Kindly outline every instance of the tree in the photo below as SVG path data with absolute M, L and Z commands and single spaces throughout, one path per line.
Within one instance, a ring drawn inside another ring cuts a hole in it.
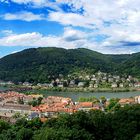
M 139 104 L 137 105 L 128 105 L 121 108 L 115 109 L 112 113 L 112 109 L 111 107 L 111 112 L 104 112 L 100 110 L 91 110 L 87 112 L 81 111 L 79 111 L 73 114 L 66 114 L 60 115 L 56 118 L 54 118 L 50 119 L 43 124 L 40 120 L 39 118 L 34 119 L 30 121 L 25 120 L 27 119 L 21 118 L 23 119 L 18 119 L 16 123 L 15 124 L 11 124 L 0 120 L 0 140 L 140 140 L 140 106 Z M 112 104 L 116 103 L 116 99 L 112 99 L 114 100 L 111 100 Z M 117 105 L 119 104 L 115 104 L 115 106 Z
M 108 100 L 103 96 L 101 96 L 100 99 L 101 103 L 104 104 L 106 104 L 104 103 Z
M 42 132 L 42 133 L 36 136 L 35 139 L 36 140 L 73 140 L 71 139 L 76 140 L 94 140 L 94 139 L 91 134 L 90 134 L 86 131 L 83 129 L 84 130 L 80 130 L 73 128 L 74 129 L 62 128 L 60 127 L 59 129 L 49 128 L 45 128 Z
M 0 134 L 0 140 L 14 140 L 16 138 L 17 132 L 16 128 L 14 127 L 12 127 L 9 129 L 2 132 L 4 133 Z
M 63 84 L 64 87 L 68 87 L 68 82 L 64 81 Z
M 20 98 L 19 96 L 18 101 L 19 104 L 24 104 L 23 98 Z
M 40 105 L 42 100 L 44 99 L 41 97 L 40 97 L 36 100 L 38 101 L 38 105 Z
M 10 124 L 2 120 L 0 120 L 0 132 L 1 134 L 3 130 L 6 130 L 10 128 Z
M 109 104 L 106 108 L 107 111 L 114 111 L 119 109 L 120 108 L 120 104 L 118 104 L 119 99 L 117 98 L 112 98 L 111 100 L 110 98 Z
M 33 133 L 31 129 L 23 128 L 21 128 L 17 133 L 16 139 L 19 140 L 31 140 L 32 139 Z
M 18 112 L 16 112 L 13 116 L 13 118 L 17 119 L 22 117 L 22 115 Z
M 133 140 L 140 140 L 140 134 L 137 134 L 134 138 Z
M 27 104 L 34 106 L 32 107 L 34 107 L 38 105 L 38 101 L 36 100 L 32 100 L 32 101 Z

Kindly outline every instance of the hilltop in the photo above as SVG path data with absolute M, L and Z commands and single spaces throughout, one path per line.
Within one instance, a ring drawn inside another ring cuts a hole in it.
M 99 53 L 88 49 L 83 48 L 75 49 L 71 49 L 67 50 L 62 48 L 49 47 L 47 48 L 35 48 L 27 49 L 17 53 L 11 54 L 0 59 L 0 79 L 3 80 L 9 81 L 10 80 L 15 82 L 19 81 L 24 82 L 24 81 L 33 82 L 47 82 L 53 79 L 57 78 L 57 76 L 61 74 L 65 76 L 74 72 L 87 71 L 85 72 L 93 73 L 99 71 L 116 74 L 129 74 L 139 78 L 140 76 L 139 68 L 140 66 L 140 53 L 138 53 L 130 55 L 111 55 Z

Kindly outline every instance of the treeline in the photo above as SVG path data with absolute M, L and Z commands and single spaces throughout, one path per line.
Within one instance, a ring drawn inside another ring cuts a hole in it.
M 62 115 L 61 114 L 58 118 L 54 118 L 49 120 L 44 123 L 42 123 L 39 119 L 35 119 L 30 121 L 23 119 L 18 120 L 14 125 L 5 122 L 1 120 L 0 123 L 0 140 L 140 140 L 140 105 L 136 105 L 130 106 L 129 105 L 122 108 L 118 110 L 108 113 L 105 113 L 101 111 L 94 111 L 84 112 L 80 111 L 71 115 L 66 114 Z

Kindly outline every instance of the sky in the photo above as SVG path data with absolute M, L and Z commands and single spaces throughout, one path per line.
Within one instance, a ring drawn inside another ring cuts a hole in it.
M 81 48 L 86 48 L 103 53 L 108 54 L 128 54 L 138 52 L 140 52 L 140 0 L 0 0 L 0 57 L 23 50 L 28 48 L 47 47 L 59 47 L 68 49 Z

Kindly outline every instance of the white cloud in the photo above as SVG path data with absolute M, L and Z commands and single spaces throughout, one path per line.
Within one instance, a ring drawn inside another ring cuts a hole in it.
M 95 50 L 102 52 L 109 53 L 120 53 L 135 52 L 136 50 L 140 50 L 140 46 L 131 46 L 133 47 L 123 46 L 123 42 L 140 42 L 140 31 L 139 27 L 140 23 L 140 10 L 139 6 L 140 4 L 140 0 L 56 0 L 56 2 L 51 2 L 48 0 L 11 0 L 14 2 L 21 4 L 28 4 L 28 6 L 40 7 L 44 7 L 48 6 L 56 10 L 55 11 L 51 11 L 46 19 L 43 15 L 35 15 L 32 13 L 27 13 L 25 12 L 14 15 L 9 13 L 5 14 L 4 18 L 8 20 L 13 20 L 13 19 L 30 21 L 37 20 L 45 20 L 54 21 L 58 22 L 66 27 L 70 25 L 74 27 L 82 27 L 90 30 L 90 35 L 86 32 L 65 28 L 64 34 L 61 36 L 44 36 L 38 33 L 30 33 L 24 34 L 24 37 L 26 36 L 33 37 L 32 42 L 26 38 L 26 42 L 22 37 L 22 46 L 26 45 L 33 46 L 55 46 L 68 48 L 83 47 L 88 47 Z M 59 6 L 63 4 L 68 4 L 73 12 L 67 12 L 63 11 L 63 9 Z M 5 37 L 0 39 L 0 42 L 3 38 L 6 43 L 8 39 L 13 40 L 12 37 L 16 36 L 16 38 L 20 36 L 20 39 L 23 34 L 19 35 L 14 35 Z M 99 35 L 109 36 L 101 41 L 95 41 L 95 37 Z M 79 11 L 81 8 L 83 12 L 79 13 Z M 15 44 L 12 45 L 12 41 L 11 42 L 11 47 Z M 10 46 L 9 40 L 8 42 L 9 44 L 8 46 Z
M 64 25 L 81 26 L 79 27 L 82 27 L 93 28 L 92 23 L 90 20 L 91 19 L 85 19 L 85 17 L 81 15 L 73 13 L 69 13 L 55 12 L 51 12 L 49 15 L 48 19 L 51 21 L 56 21 Z
M 92 29 L 93 35 L 93 39 L 95 35 L 103 35 L 101 34 L 108 36 L 103 42 L 99 43 L 98 47 L 99 45 L 103 50 L 102 46 L 109 45 L 116 46 L 117 44 L 121 45 L 120 44 L 119 42 L 124 41 L 129 41 L 131 42 L 140 41 L 140 32 L 139 28 L 140 22 L 140 7 L 139 9 L 140 1 L 138 0 L 116 0 L 118 1 L 107 0 L 109 1 L 101 0 L 96 1 L 92 0 L 57 0 L 58 3 L 64 3 L 69 5 L 78 10 L 78 9 L 82 8 L 84 10 L 83 11 L 82 15 L 75 13 L 72 17 L 74 18 L 69 18 L 69 14 L 67 13 L 62 14 L 62 12 L 57 12 L 53 18 L 54 21 L 58 21 L 62 24 L 67 25 L 79 26 Z M 76 20 L 75 18 L 79 16 L 79 15 L 83 17 L 81 18 Z M 98 29 L 98 33 L 94 31 L 94 27 Z M 109 26 L 105 26 L 105 22 L 107 22 Z M 127 47 L 124 49 L 120 49 L 123 51 L 127 49 Z M 60 17 L 61 13 L 63 18 L 63 19 Z M 50 15 L 52 14 L 51 12 Z
M 82 42 L 83 44 L 85 40 L 83 38 L 86 36 L 85 33 L 77 30 L 74 30 L 70 28 L 66 28 L 64 34 L 60 36 L 44 36 L 41 34 L 36 32 L 21 34 L 11 34 L 4 37 L 0 38 L 0 46 L 8 46 L 6 47 L 18 46 L 37 47 L 41 47 L 52 46 L 68 48 L 74 48 L 78 47 Z M 73 37 L 73 35 L 77 35 Z
M 69 28 L 65 28 L 63 36 L 63 38 L 67 41 L 71 42 L 72 41 L 81 40 L 87 37 L 87 35 L 83 32 L 78 30 L 74 30 L 74 29 L 67 27 Z
M 34 14 L 30 12 L 23 11 L 21 12 L 12 14 L 10 13 L 6 13 L 6 14 L 1 16 L 3 19 L 8 20 L 21 20 L 29 22 L 32 21 L 37 20 L 41 20 L 45 19 L 43 14 L 42 16 L 41 14 L 39 15 Z
M 33 44 L 36 40 L 37 39 L 41 38 L 42 37 L 41 34 L 33 32 L 34 33 L 29 33 L 16 35 L 12 34 L 14 35 L 7 36 L 0 39 L 0 42 L 1 46 L 31 46 L 30 42 L 31 43 L 32 42 Z
M 114 43 L 111 44 L 111 40 L 110 42 L 98 43 L 88 39 L 89 38 L 89 34 L 86 34 L 88 33 L 77 30 L 75 30 L 69 27 L 70 28 L 65 28 L 64 32 L 62 35 L 56 36 L 44 36 L 41 34 L 36 32 L 21 34 L 11 34 L 4 37 L 0 38 L 0 46 L 11 47 L 28 47 L 26 48 L 33 47 L 52 47 L 52 46 L 57 47 L 68 48 L 66 49 L 77 48 L 82 47 L 87 48 L 104 53 L 131 53 L 135 52 L 135 48 L 131 49 L 126 47 L 127 48 L 113 46 Z M 112 47 L 109 46 L 112 45 Z M 74 39 L 73 37 L 74 35 Z M 139 47 L 138 45 L 137 47 Z

